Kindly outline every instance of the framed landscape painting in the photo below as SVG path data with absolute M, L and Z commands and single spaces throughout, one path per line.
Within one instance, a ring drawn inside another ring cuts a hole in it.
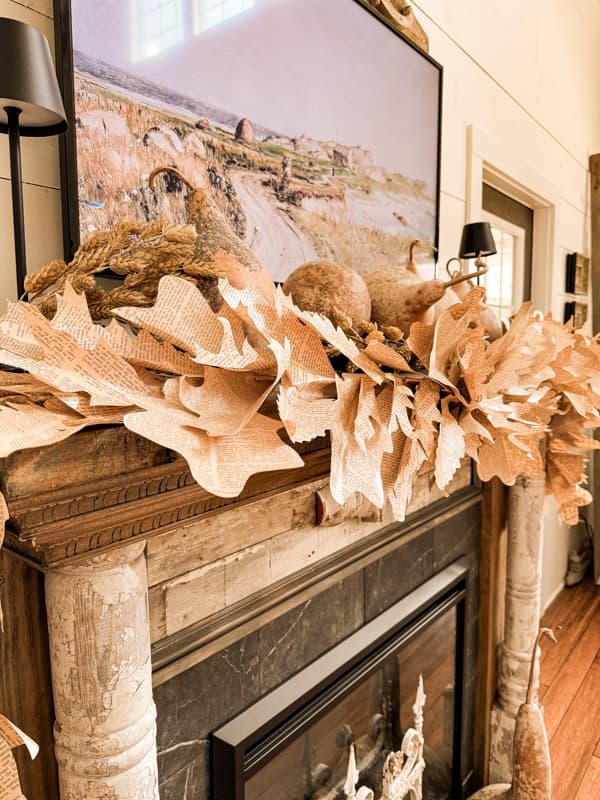
M 175 166 L 191 185 L 209 190 L 237 234 L 247 242 L 276 281 L 282 281 L 301 263 L 324 258 L 365 271 L 407 262 L 407 245 L 413 238 L 437 244 L 439 190 L 441 66 L 387 24 L 361 0 L 95 0 L 56 0 L 57 38 L 64 95 L 73 122 L 63 152 L 65 247 L 72 254 L 81 236 L 124 219 L 148 220 L 159 216 L 185 222 L 187 186 L 171 174 L 161 177 L 153 192 L 147 183 L 151 171 L 160 166 Z

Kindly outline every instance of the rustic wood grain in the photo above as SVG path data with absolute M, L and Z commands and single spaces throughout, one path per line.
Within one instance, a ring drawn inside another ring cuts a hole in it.
M 134 464 L 135 471 L 166 463 L 174 458 L 168 450 L 130 432 L 122 426 L 105 426 L 107 427 L 86 429 L 63 441 L 48 447 L 33 448 L 16 452 L 0 461 L 2 489 L 8 501 L 35 494 L 41 490 L 47 492 L 70 488 L 77 486 L 93 486 L 96 481 L 130 473 Z
M 273 540 L 273 574 L 282 577 L 290 572 L 289 563 L 298 560 L 298 568 L 312 560 L 311 553 L 316 548 L 319 558 L 329 554 L 363 535 L 367 535 L 380 527 L 394 521 L 388 512 L 381 522 L 367 523 L 360 519 L 346 520 L 343 524 L 326 528 L 316 527 L 317 492 L 328 484 L 328 478 L 320 478 L 272 495 L 264 495 L 242 505 L 225 508 L 217 515 L 212 515 L 161 534 L 148 542 L 147 550 L 149 586 L 154 586 L 213 561 L 233 555 L 267 540 Z M 431 487 L 431 473 L 425 473 L 417 478 L 408 512 L 414 513 L 443 497 L 436 486 Z M 471 463 L 467 460 L 461 466 L 449 487 L 449 496 L 471 484 Z M 310 531 L 317 531 L 310 542 L 303 544 L 299 540 Z M 298 536 L 289 534 L 295 531 L 302 531 Z
M 544 717 L 549 740 L 553 737 L 564 716 L 568 711 L 571 700 L 579 691 L 585 679 L 587 674 L 600 650 L 600 615 L 597 610 L 589 619 L 589 623 L 576 645 L 570 652 L 544 697 L 544 704 L 545 710 Z M 600 694 L 600 683 L 597 690 Z M 545 645 L 550 648 L 551 644 Z
M 556 645 L 546 645 L 541 663 L 540 678 L 541 683 L 550 686 L 554 683 L 562 667 L 585 632 L 590 620 L 600 612 L 600 592 L 590 592 L 589 582 L 585 582 L 574 587 L 564 590 L 544 615 L 542 619 L 542 626 L 551 627 L 555 630 L 558 640 Z
M 310 567 L 357 541 L 371 535 L 394 521 L 388 513 L 382 522 L 365 522 L 358 518 L 337 526 L 322 528 L 315 526 L 316 492 L 327 481 L 319 480 L 280 494 L 264 497 L 242 507 L 224 511 L 220 514 L 159 536 L 147 544 L 150 591 L 149 596 L 152 643 L 210 616 L 222 608 L 241 601 L 297 572 Z M 430 488 L 430 474 L 426 473 L 417 478 L 411 509 L 414 513 L 440 498 L 439 492 Z M 450 489 L 454 493 L 469 485 L 471 480 L 471 466 L 468 461 L 460 469 Z M 213 585 L 211 566 L 224 575 L 223 593 Z M 276 534 L 286 523 L 293 527 Z
M 600 796 L 600 758 L 596 757 L 592 757 L 576 795 L 574 800 L 597 800 Z
M 327 479 L 323 479 L 285 491 L 273 498 L 256 500 L 239 507 L 226 508 L 217 516 L 213 516 L 197 521 L 160 535 L 147 544 L 148 584 L 153 586 L 190 570 L 253 546 L 284 532 L 314 521 L 315 513 L 315 492 L 327 484 Z
M 490 743 L 490 718 L 496 687 L 496 670 L 499 621 L 503 604 L 501 574 L 503 573 L 500 543 L 506 523 L 506 489 L 498 479 L 494 479 L 484 486 L 483 498 L 480 561 L 478 674 L 482 677 L 478 682 L 475 738 L 475 762 L 482 775 L 484 785 L 488 780 L 488 767 Z
M 553 776 L 553 797 L 557 800 L 570 800 L 575 797 L 584 772 L 593 755 L 595 742 L 586 731 L 600 731 L 600 693 L 597 689 L 600 685 L 600 653 L 588 671 L 585 678 L 550 742 Z
M 149 600 L 151 627 L 151 641 L 155 642 L 163 636 L 172 634 L 204 617 L 210 616 L 225 607 L 225 565 L 223 559 L 187 573 L 164 585 L 153 587 L 149 593 Z M 151 626 L 159 620 L 160 628 L 155 629 Z
M 591 156 L 589 162 L 591 178 L 591 198 L 590 202 L 591 220 L 591 287 L 593 331 L 597 333 L 600 328 L 600 153 Z M 600 582 L 600 454 L 597 450 L 594 454 L 593 464 L 592 495 L 596 500 L 593 506 L 594 555 L 594 574 L 596 582 Z M 595 430 L 595 438 L 600 438 L 600 432 Z
M 566 715 L 556 730 L 550 742 L 550 754 L 552 761 L 552 797 L 556 800 L 571 800 L 576 794 L 584 772 L 593 755 L 595 741 L 586 732 L 600 730 L 600 693 L 597 689 L 600 685 L 600 655 L 598 655 L 588 672 Z
M 15 754 L 25 796 L 30 799 L 59 800 L 57 767 L 54 755 L 54 742 L 52 729 L 54 717 L 44 596 L 44 580 L 41 574 L 5 550 L 0 552 L 0 573 L 5 578 L 0 593 L 4 616 L 4 631 L 0 636 L 0 710 L 40 745 L 40 753 L 33 763 L 23 748 L 17 748 Z
M 133 454 L 143 440 L 116 426 L 105 432 L 107 438 L 89 438 L 85 430 L 67 440 L 57 455 L 52 447 L 28 451 L 0 460 L 0 488 L 6 493 L 11 517 L 7 529 L 6 544 L 10 549 L 45 569 L 110 550 L 137 537 L 147 540 L 160 533 L 180 527 L 184 524 L 221 513 L 225 508 L 244 505 L 256 498 L 274 495 L 329 475 L 330 451 L 326 440 L 320 440 L 298 447 L 305 465 L 295 470 L 280 470 L 252 476 L 237 498 L 221 498 L 210 494 L 194 482 L 184 460 L 163 449 L 155 448 L 153 457 L 162 463 L 140 467 Z M 31 471 L 28 478 L 23 472 L 17 455 L 23 456 Z M 95 463 L 96 472 L 88 474 L 88 467 L 79 468 L 82 461 Z M 104 449 L 112 449 L 111 457 L 103 458 Z

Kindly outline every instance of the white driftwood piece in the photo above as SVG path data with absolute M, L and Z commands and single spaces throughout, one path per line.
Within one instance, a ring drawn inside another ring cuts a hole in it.
M 54 700 L 56 713 L 55 744 L 58 764 L 61 800 L 159 800 L 156 752 L 156 713 L 152 695 L 150 642 L 146 567 L 143 541 L 81 563 L 52 570 L 46 577 L 46 594 Z
M 403 738 L 400 751 L 390 752 L 384 764 L 381 800 L 422 800 L 422 786 L 423 774 L 426 765 L 424 759 L 423 712 L 426 696 L 424 692 L 422 676 L 420 674 L 416 698 L 413 707 L 415 727 L 407 730 Z M 344 790 L 346 800 L 374 800 L 374 792 L 365 786 L 356 789 L 360 774 L 356 764 L 354 746 L 350 745 L 348 767 Z
M 537 637 L 540 616 L 541 596 L 543 513 L 545 490 L 545 478 L 531 479 L 520 476 L 509 492 L 507 560 L 504 639 L 500 650 L 497 697 L 492 711 L 489 777 L 492 783 L 509 783 L 512 778 L 512 764 L 514 729 L 517 712 L 526 697 L 531 654 Z

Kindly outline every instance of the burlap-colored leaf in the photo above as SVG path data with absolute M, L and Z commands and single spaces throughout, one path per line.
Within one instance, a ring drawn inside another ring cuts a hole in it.
M 436 324 L 429 365 L 429 376 L 445 385 L 454 385 L 448 376 L 448 364 L 451 357 L 464 339 L 465 335 L 472 323 L 476 321 L 480 310 L 479 301 L 483 295 L 476 286 L 469 294 L 463 303 L 452 305 L 441 314 Z
M 412 436 L 422 447 L 427 461 L 433 464 L 435 460 L 435 452 L 437 436 L 437 424 L 442 420 L 439 408 L 440 394 L 440 385 L 431 380 L 424 380 L 419 383 L 414 396 L 412 417 L 411 421 L 414 429 Z
M 435 332 L 434 325 L 417 322 L 411 325 L 409 337 L 407 343 L 410 349 L 417 357 L 425 367 L 429 367 Z
M 451 481 L 460 465 L 461 461 L 465 454 L 465 433 L 453 415 L 450 409 L 450 398 L 445 398 L 442 402 L 442 409 L 435 461 L 435 482 L 444 494 L 447 486 Z
M 503 432 L 496 432 L 494 443 L 482 445 L 479 450 L 479 462 L 476 469 L 482 481 L 489 481 L 493 477 L 498 477 L 506 486 L 512 486 L 521 474 L 535 479 L 544 473 L 544 464 L 536 440 L 521 440 L 517 445 L 514 438 L 510 439 L 510 434 Z

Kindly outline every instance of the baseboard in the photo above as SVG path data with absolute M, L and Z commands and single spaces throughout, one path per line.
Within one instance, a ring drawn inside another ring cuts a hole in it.
M 543 615 L 565 587 L 565 582 L 566 581 L 562 580 L 547 600 L 544 606 L 541 610 L 542 615 Z

